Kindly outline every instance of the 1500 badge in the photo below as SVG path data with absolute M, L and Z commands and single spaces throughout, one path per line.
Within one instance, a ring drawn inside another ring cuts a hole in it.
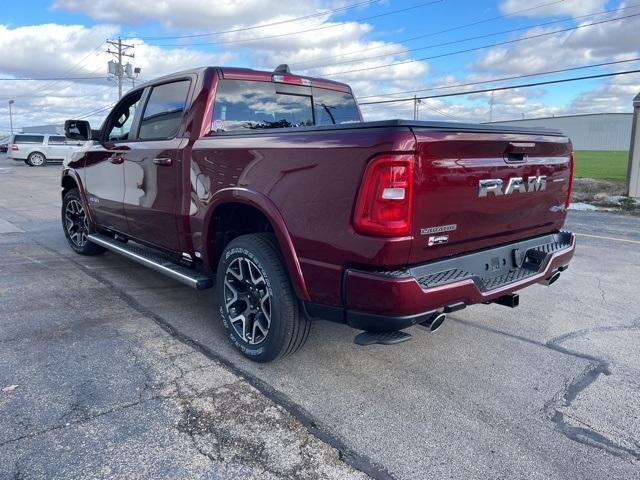
M 431 247 L 432 246 L 446 244 L 449 238 L 449 235 L 443 235 L 443 233 L 448 232 L 452 232 L 457 230 L 457 224 L 450 224 L 448 225 L 444 225 L 422 228 L 421 229 L 421 235 L 429 235 L 428 239 L 427 246 Z

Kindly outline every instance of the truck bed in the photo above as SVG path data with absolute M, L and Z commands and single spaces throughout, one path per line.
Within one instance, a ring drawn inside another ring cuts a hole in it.
M 425 121 L 394 119 L 393 120 L 373 121 L 346 123 L 335 125 L 313 126 L 306 127 L 284 128 L 223 132 L 211 133 L 216 136 L 262 135 L 324 131 L 353 130 L 366 129 L 391 129 L 396 128 L 425 129 L 437 131 L 450 131 L 476 133 L 493 133 L 516 134 L 532 135 L 565 136 L 559 130 L 534 127 L 516 127 L 469 123 Z

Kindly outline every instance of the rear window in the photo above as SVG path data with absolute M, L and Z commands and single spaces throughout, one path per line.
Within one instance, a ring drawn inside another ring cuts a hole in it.
M 42 144 L 44 140 L 44 135 L 15 135 L 13 143 L 16 144 Z
M 48 142 L 49 145 L 65 145 L 66 143 L 66 137 L 62 136 L 50 136 Z
M 213 116 L 213 131 L 220 132 L 277 128 L 291 128 L 308 126 L 333 124 L 360 121 L 354 100 L 351 95 L 324 89 L 263 82 L 236 80 L 222 80 L 217 88 Z
M 360 117 L 355 102 L 351 94 L 324 89 L 313 88 L 313 96 L 316 125 L 328 125 L 360 122 Z

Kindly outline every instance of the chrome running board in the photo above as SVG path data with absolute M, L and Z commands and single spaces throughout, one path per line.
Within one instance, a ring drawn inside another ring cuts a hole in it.
M 212 287 L 214 283 L 212 277 L 177 263 L 165 254 L 154 249 L 135 244 L 121 242 L 108 236 L 96 233 L 88 236 L 89 240 L 94 243 L 143 265 L 198 290 L 206 289 Z

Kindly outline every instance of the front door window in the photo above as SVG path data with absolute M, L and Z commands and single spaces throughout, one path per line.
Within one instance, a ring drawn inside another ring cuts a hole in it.
M 108 127 L 108 131 L 106 137 L 110 142 L 118 142 L 130 140 L 133 133 L 131 131 L 136 110 L 139 104 L 142 92 L 141 91 L 133 94 L 125 99 L 118 105 L 109 118 Z

